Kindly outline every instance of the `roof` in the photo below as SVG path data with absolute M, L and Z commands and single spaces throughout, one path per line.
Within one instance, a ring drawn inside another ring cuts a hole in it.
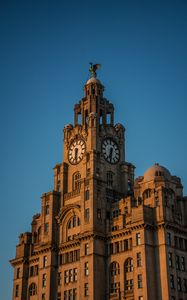
M 101 82 L 95 77 L 91 77 L 86 83 L 86 85 L 92 83 L 96 83 L 101 85 Z
M 144 173 L 144 182 L 146 181 L 150 181 L 155 179 L 156 176 L 162 176 L 167 180 L 169 180 L 171 177 L 171 175 L 168 169 L 162 166 L 157 163 L 156 163 Z

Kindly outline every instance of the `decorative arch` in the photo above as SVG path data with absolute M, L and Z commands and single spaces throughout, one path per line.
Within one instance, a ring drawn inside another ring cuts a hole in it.
M 80 205 L 70 204 L 62 209 L 60 212 L 59 217 L 58 215 L 57 220 L 60 226 L 60 242 L 64 242 L 68 240 L 68 234 L 74 235 L 78 234 L 80 229 L 78 229 L 80 226 L 81 213 L 80 209 Z

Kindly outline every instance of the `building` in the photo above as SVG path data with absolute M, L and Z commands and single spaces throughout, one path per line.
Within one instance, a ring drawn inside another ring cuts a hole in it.
M 16 256 L 11 261 L 14 271 L 13 300 L 116 300 L 120 299 L 137 300 L 187 300 L 187 197 L 183 197 L 182 190 L 182 185 L 179 177 L 172 176 L 168 170 L 158 164 L 154 164 L 144 175 L 134 180 L 134 166 L 125 160 L 125 128 L 120 123 L 114 124 L 114 105 L 103 96 L 104 88 L 101 82 L 97 79 L 95 70 L 91 68 L 92 77 L 86 82 L 84 89 L 84 96 L 74 108 L 74 125 L 69 124 L 64 127 L 64 161 L 54 166 L 54 191 L 42 194 L 41 213 L 33 216 L 31 232 L 22 233 L 19 238 L 19 243 L 16 248 Z

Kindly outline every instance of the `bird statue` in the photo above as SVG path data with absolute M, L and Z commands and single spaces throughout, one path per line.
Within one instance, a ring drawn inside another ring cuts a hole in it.
M 101 64 L 96 64 L 90 63 L 90 68 L 89 69 L 91 76 L 91 77 L 95 77 L 95 79 L 97 75 L 96 70 L 101 67 Z

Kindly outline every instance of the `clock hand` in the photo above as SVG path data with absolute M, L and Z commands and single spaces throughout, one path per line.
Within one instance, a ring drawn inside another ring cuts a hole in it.
M 75 160 L 77 160 L 78 152 L 78 148 L 75 148 Z
M 110 149 L 110 151 L 109 155 L 110 161 L 112 160 L 113 148 L 112 146 Z

